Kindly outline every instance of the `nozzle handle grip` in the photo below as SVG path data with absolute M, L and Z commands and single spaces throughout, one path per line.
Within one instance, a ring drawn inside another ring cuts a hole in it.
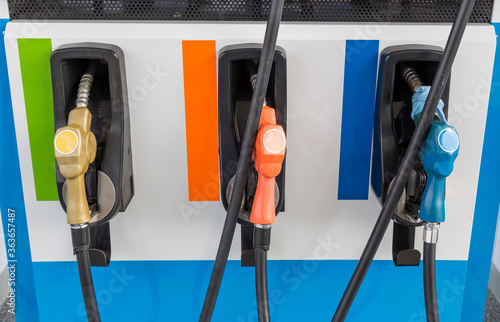
M 86 196 L 85 183 L 84 176 L 88 169 L 90 163 L 94 161 L 96 154 L 96 148 L 97 144 L 95 135 L 90 130 L 92 116 L 90 112 L 87 108 L 75 108 L 70 113 L 68 119 L 68 126 L 58 129 L 55 136 L 54 143 L 54 147 L 56 160 L 59 166 L 60 173 L 67 179 L 67 199 L 66 206 L 67 220 L 69 224 L 74 225 L 86 223 L 91 220 L 88 203 Z
M 442 122 L 433 121 L 424 145 L 420 153 L 420 158 L 423 162 L 424 168 L 427 174 L 427 181 L 421 203 L 419 217 L 423 221 L 435 223 L 440 223 L 445 221 L 445 208 L 444 204 L 445 196 L 446 178 L 453 172 L 454 163 L 459 151 L 459 139 L 458 134 L 455 128 L 446 123 Z
M 275 177 L 268 177 L 260 173 L 258 175 L 258 183 L 255 195 L 252 209 L 250 218 L 250 222 L 263 225 L 272 224 L 275 222 Z
M 426 186 L 423 195 L 420 207 L 420 219 L 427 222 L 440 223 L 445 221 L 445 194 L 446 178 L 444 177 L 437 176 L 432 172 L 428 171 L 427 174 L 428 174 Z
M 75 178 L 67 178 L 67 205 L 67 218 L 68 224 L 79 224 L 88 222 L 91 220 L 88 203 L 87 201 L 85 187 L 84 174 L 83 174 Z

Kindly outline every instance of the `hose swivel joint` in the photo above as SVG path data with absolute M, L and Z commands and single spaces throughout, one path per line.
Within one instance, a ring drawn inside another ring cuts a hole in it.
M 71 229 L 72 238 L 72 242 L 74 255 L 79 252 L 88 250 L 90 245 L 90 230 L 88 224 L 84 223 L 86 224 L 82 224 L 70 225 Z
M 431 244 L 435 244 L 438 242 L 438 238 L 440 225 L 439 223 L 434 223 L 426 222 L 425 224 L 424 222 L 423 237 L 423 241 L 426 243 Z
M 254 227 L 254 235 L 253 240 L 254 248 L 262 248 L 268 251 L 270 247 L 271 227 L 271 225 L 265 225 L 255 224 Z

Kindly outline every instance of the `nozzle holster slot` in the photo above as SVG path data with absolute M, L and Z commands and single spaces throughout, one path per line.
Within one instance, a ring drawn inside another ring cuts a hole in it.
M 105 267 L 109 266 L 111 257 L 110 227 L 109 221 L 105 223 L 100 225 L 90 227 L 90 239 L 89 254 L 92 267 L 93 266 L 98 266 Z
M 414 69 L 422 81 L 423 85 L 431 85 L 439 63 L 442 57 L 442 49 L 434 46 L 418 45 L 400 45 L 386 48 L 382 52 L 380 58 L 375 110 L 373 154 L 371 183 L 374 191 L 381 204 L 385 202 L 390 189 L 390 185 L 398 171 L 415 129 L 415 124 L 411 117 L 412 105 L 412 90 L 404 78 L 402 72 L 404 68 L 409 66 Z M 422 183 L 425 187 L 426 174 L 421 171 L 421 162 L 417 161 L 414 167 L 414 173 L 407 184 L 401 208 L 401 200 L 393 217 L 395 221 L 393 229 L 393 258 L 396 266 L 418 266 L 420 262 L 420 252 L 414 248 L 414 240 L 415 226 L 421 225 L 418 216 L 421 198 L 420 194 Z M 449 98 L 450 82 L 449 79 L 441 99 L 445 104 L 444 111 L 446 116 Z
M 85 176 L 85 189 L 91 215 L 90 227 L 91 233 L 91 261 L 93 266 L 108 266 L 110 258 L 110 241 L 108 221 L 118 213 L 125 210 L 134 194 L 130 123 L 124 54 L 118 46 L 98 43 L 78 43 L 61 46 L 53 52 L 50 58 L 53 95 L 55 130 L 67 126 L 69 113 L 76 107 L 76 99 L 81 78 L 91 65 L 93 80 L 88 101 L 88 108 L 92 115 L 90 131 L 95 135 L 97 143 L 96 159 L 90 164 Z M 62 207 L 66 212 L 66 178 L 61 174 L 56 164 L 56 179 L 59 198 Z
M 230 182 L 235 174 L 253 92 L 251 78 L 257 72 L 262 46 L 261 44 L 241 44 L 223 47 L 219 53 L 218 76 L 218 101 L 220 165 L 221 200 L 225 209 L 227 210 L 231 188 Z M 267 105 L 275 109 L 277 124 L 282 126 L 286 134 L 287 107 L 286 92 L 286 54 L 283 48 L 277 45 L 266 95 Z M 257 184 L 255 167 L 252 162 L 248 175 L 243 203 L 238 221 L 241 225 L 242 266 L 254 266 L 253 233 L 253 224 L 248 223 Z M 276 214 L 285 210 L 285 160 L 282 166 L 282 171 L 276 178 L 276 183 L 279 196 L 276 203 Z

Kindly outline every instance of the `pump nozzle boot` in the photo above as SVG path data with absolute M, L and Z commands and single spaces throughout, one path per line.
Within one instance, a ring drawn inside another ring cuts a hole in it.
M 444 205 L 445 193 L 446 177 L 450 175 L 453 170 L 454 162 L 458 155 L 460 142 L 457 130 L 452 126 L 448 124 L 442 109 L 444 105 L 440 100 L 434 119 L 431 124 L 427 137 L 421 150 L 419 156 L 423 163 L 425 171 L 427 172 L 427 183 L 423 195 L 420 208 L 419 218 L 424 221 L 434 223 L 440 223 L 445 221 L 445 209 Z M 418 113 L 412 113 L 412 117 L 417 121 L 421 111 L 415 109 L 415 100 L 414 102 L 413 111 Z M 425 102 L 426 95 L 422 100 Z
M 60 172 L 67 180 L 67 220 L 69 224 L 74 225 L 86 223 L 90 221 L 90 214 L 85 189 L 84 176 L 88 169 L 89 164 L 94 161 L 96 154 L 96 139 L 94 135 L 90 130 L 92 116 L 89 110 L 85 106 L 71 110 L 68 119 L 68 125 L 57 130 L 54 138 L 55 155 L 59 168 Z
M 264 106 L 262 111 L 259 130 L 257 136 L 253 158 L 255 162 L 255 167 L 258 173 L 258 180 L 257 187 L 250 218 L 251 223 L 263 225 L 268 225 L 275 222 L 275 177 L 280 173 L 286 150 L 286 136 L 282 126 L 276 124 L 276 119 L 275 110 L 270 107 Z

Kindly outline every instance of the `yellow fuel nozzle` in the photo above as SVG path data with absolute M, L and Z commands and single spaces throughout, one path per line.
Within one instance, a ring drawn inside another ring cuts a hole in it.
M 93 162 L 95 158 L 97 145 L 95 136 L 90 130 L 92 116 L 87 107 L 80 107 L 72 110 L 69 115 L 68 121 L 68 125 L 57 130 L 55 136 L 54 143 L 56 160 L 59 166 L 60 173 L 67 179 L 67 196 L 66 201 L 67 211 L 67 220 L 70 225 L 88 223 L 91 219 L 86 194 L 84 180 L 84 176 L 88 169 L 89 164 Z

